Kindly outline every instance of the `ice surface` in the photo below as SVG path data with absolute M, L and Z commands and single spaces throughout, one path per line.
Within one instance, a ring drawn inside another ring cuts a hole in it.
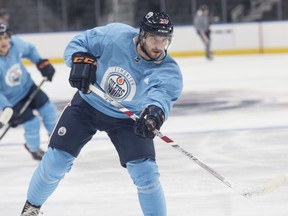
M 217 57 L 212 61 L 207 61 L 203 58 L 189 58 L 177 59 L 184 76 L 184 92 L 161 131 L 175 141 L 183 148 L 207 164 L 227 179 L 241 188 L 262 184 L 280 175 L 288 172 L 288 141 L 288 55 L 264 55 L 262 56 L 241 56 Z M 155 138 L 157 158 L 161 173 L 161 181 L 167 197 L 168 216 L 286 216 L 288 212 L 288 187 L 285 185 L 270 193 L 252 198 L 245 198 L 232 190 L 205 170 L 161 140 Z M 116 151 L 104 133 L 98 133 L 83 150 L 73 166 L 72 170 L 64 179 L 58 188 L 41 209 L 46 216 L 86 216 L 91 215 L 112 216 L 137 216 L 142 215 L 137 199 L 136 190 L 125 169 L 120 167 Z M 37 164 L 26 151 L 23 146 L 23 128 L 10 129 L 0 144 L 0 212 L 6 216 L 19 215 L 25 201 L 30 178 Z M 55 65 L 57 71 L 53 83 L 45 83 L 43 88 L 60 109 L 69 101 L 75 90 L 70 87 L 67 81 L 69 70 L 65 65 Z M 29 67 L 35 81 L 40 83 L 41 77 L 35 67 Z M 46 149 L 48 138 L 45 131 L 41 127 L 42 147 Z

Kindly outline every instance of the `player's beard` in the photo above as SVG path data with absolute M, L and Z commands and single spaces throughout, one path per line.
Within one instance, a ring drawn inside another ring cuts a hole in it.
M 158 61 L 163 54 L 164 58 L 166 56 L 164 51 L 162 50 L 160 50 L 156 48 L 152 48 L 151 51 L 149 51 L 146 43 L 141 40 L 140 43 L 140 48 L 145 55 L 149 58 L 149 61 Z M 161 61 L 163 59 L 162 57 Z
M 0 55 L 2 56 L 6 56 L 10 48 L 10 40 L 7 40 L 7 43 L 6 41 L 2 42 L 0 42 Z

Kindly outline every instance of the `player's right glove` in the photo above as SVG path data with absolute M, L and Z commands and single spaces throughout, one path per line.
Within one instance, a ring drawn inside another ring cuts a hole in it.
M 162 109 L 154 105 L 151 105 L 149 106 L 143 110 L 139 118 L 139 119 L 136 120 L 133 128 L 136 135 L 145 138 L 152 139 L 156 136 L 155 135 L 153 131 L 156 129 L 159 130 L 163 123 L 165 118 Z
M 96 74 L 97 64 L 95 56 L 89 53 L 85 52 L 77 52 L 72 55 L 72 67 L 70 73 L 69 82 L 72 87 L 76 88 L 81 91 L 85 94 L 90 93 L 89 86 L 90 84 L 94 84 L 96 81 Z

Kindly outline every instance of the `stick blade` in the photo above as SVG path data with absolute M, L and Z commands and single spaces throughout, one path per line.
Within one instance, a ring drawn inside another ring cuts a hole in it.
M 248 189 L 243 190 L 241 194 L 243 196 L 247 198 L 266 194 L 271 192 L 284 185 L 288 183 L 288 174 L 284 174 L 279 176 L 278 176 L 268 181 L 262 185 L 254 186 Z

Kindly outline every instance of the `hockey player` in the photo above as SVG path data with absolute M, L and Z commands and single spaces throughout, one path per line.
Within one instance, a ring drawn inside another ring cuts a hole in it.
M 10 15 L 9 11 L 5 8 L 0 8 L 0 23 L 1 23 L 8 27 L 9 25 Z
M 71 68 L 69 80 L 71 86 L 80 90 L 74 96 L 71 102 L 64 110 L 51 137 L 48 150 L 33 175 L 28 190 L 27 200 L 20 216 L 38 215 L 42 205 L 57 187 L 60 181 L 71 168 L 74 160 L 78 155 L 83 147 L 97 131 L 105 131 L 114 145 L 118 153 L 121 165 L 126 168 L 138 190 L 138 197 L 144 216 L 166 216 L 166 205 L 163 191 L 159 179 L 159 171 L 155 159 L 155 151 L 153 141 L 155 128 L 159 129 L 167 118 L 174 103 L 180 95 L 182 90 L 182 75 L 176 62 L 166 53 L 171 42 L 173 34 L 173 26 L 168 15 L 163 12 L 148 12 L 140 22 L 140 32 L 130 26 L 119 23 L 114 23 L 88 30 L 74 37 L 65 50 L 64 55 L 66 64 Z M 141 117 L 135 122 L 129 118 L 120 111 L 90 91 L 89 86 L 90 82 L 105 92 Z
M 196 30 L 197 33 L 204 44 L 205 46 L 205 53 L 206 57 L 208 60 L 212 60 L 211 46 L 211 42 L 210 33 L 211 33 L 210 29 L 209 10 L 207 5 L 201 5 L 194 18 L 194 26 Z
M 31 94 L 36 88 L 36 86 L 27 71 L 22 62 L 22 58 L 27 58 L 36 64 L 42 75 L 51 81 L 55 71 L 53 67 L 47 59 L 42 59 L 34 45 L 24 41 L 15 36 L 11 36 L 10 32 L 4 24 L 0 24 L 0 110 L 2 110 L 0 117 L 0 128 L 5 124 L 9 123 L 10 127 L 16 127 L 21 124 L 23 124 L 25 134 L 24 134 L 26 143 L 25 146 L 35 160 L 41 160 L 44 152 L 40 147 L 40 123 L 38 118 L 33 114 L 33 110 L 37 110 L 40 115 L 49 134 L 51 134 L 56 122 L 57 114 L 56 107 L 50 102 L 48 97 L 41 89 L 36 95 L 22 115 L 19 115 L 19 112 Z

